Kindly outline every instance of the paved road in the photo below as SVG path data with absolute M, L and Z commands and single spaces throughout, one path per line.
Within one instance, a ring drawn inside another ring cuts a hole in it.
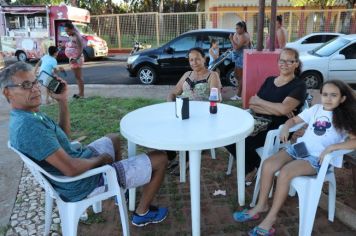
M 83 69 L 83 76 L 86 84 L 126 84 L 124 85 L 141 84 L 136 78 L 130 77 L 128 72 L 126 69 L 126 62 L 120 61 L 116 61 L 103 59 L 95 61 L 85 62 Z M 69 65 L 66 63 L 58 63 L 63 67 L 64 67 L 67 73 L 67 77 L 63 78 L 70 84 L 75 84 L 74 75 L 70 69 Z M 176 84 L 179 78 L 175 78 L 163 77 L 158 83 L 158 85 L 172 85 Z M 31 64 L 35 65 L 35 62 L 31 62 Z

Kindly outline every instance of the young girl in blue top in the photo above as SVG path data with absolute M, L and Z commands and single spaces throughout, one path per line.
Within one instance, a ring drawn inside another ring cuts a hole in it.
M 260 219 L 259 213 L 269 211 L 264 220 L 256 227 L 249 232 L 249 235 L 274 235 L 275 233 L 273 226 L 277 219 L 277 215 L 287 197 L 291 180 L 295 177 L 300 176 L 313 175 L 317 174 L 325 155 L 339 149 L 356 149 L 356 96 L 354 92 L 348 85 L 341 81 L 337 80 L 331 80 L 324 83 L 320 91 L 321 95 L 321 104 L 317 104 L 301 113 L 297 116 L 290 119 L 284 124 L 280 134 L 280 140 L 285 143 L 288 139 L 290 128 L 299 123 L 306 122 L 308 126 L 303 136 L 297 139 L 297 145 L 303 145 L 306 149 L 305 155 L 298 157 L 298 150 L 292 145 L 267 159 L 263 164 L 262 169 L 261 184 L 260 193 L 257 205 L 253 208 L 249 210 L 246 209 L 240 212 L 235 212 L 233 216 L 236 221 L 243 222 Z M 280 171 L 276 187 L 272 206 L 269 210 L 268 201 L 268 197 L 273 181 L 274 175 L 276 171 Z
M 209 68 L 213 63 L 219 56 L 219 43 L 216 39 L 212 39 L 211 41 L 211 45 L 209 51 Z

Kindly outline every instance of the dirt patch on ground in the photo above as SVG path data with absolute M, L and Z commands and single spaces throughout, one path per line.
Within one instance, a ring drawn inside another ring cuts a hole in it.
M 207 155 L 202 156 L 201 181 L 201 235 L 246 235 L 246 232 L 258 224 L 259 221 L 240 224 L 233 221 L 232 214 L 234 211 L 243 208 L 238 206 L 237 201 L 236 171 L 234 166 L 232 175 L 228 176 L 225 173 L 227 165 L 228 154 L 220 148 L 217 152 L 217 159 L 213 160 Z M 130 231 L 131 235 L 145 236 L 158 235 L 191 235 L 191 214 L 189 180 L 189 171 L 187 171 L 187 183 L 179 183 L 179 177 L 174 176 L 167 174 L 164 181 L 163 185 L 154 201 L 154 205 L 165 206 L 169 207 L 169 214 L 166 220 L 160 224 L 150 225 L 140 228 L 130 225 Z M 113 200 L 106 200 L 103 205 L 103 212 L 90 217 L 90 224 L 79 223 L 78 235 L 88 236 L 95 235 L 122 235 L 121 227 L 118 209 L 115 205 Z M 275 227 L 279 236 L 291 236 L 298 235 L 299 219 L 298 197 L 289 197 L 281 210 Z M 356 235 L 356 232 L 348 228 L 336 219 L 333 223 L 327 220 L 327 212 L 319 208 L 317 212 L 316 218 L 312 235 Z M 337 189 L 338 195 L 337 200 L 345 199 L 348 195 L 349 170 L 337 173 L 338 184 Z M 254 186 L 246 187 L 246 207 L 251 201 Z M 219 189 L 226 190 L 227 196 L 213 196 L 214 191 Z M 140 189 L 137 190 L 137 199 L 139 199 Z M 133 215 L 130 211 L 129 218 Z

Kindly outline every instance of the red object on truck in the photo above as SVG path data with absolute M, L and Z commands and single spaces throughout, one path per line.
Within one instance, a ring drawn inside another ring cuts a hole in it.
M 5 57 L 10 56 L 16 56 L 19 61 L 25 61 L 29 59 L 39 59 L 46 53 L 48 46 L 55 45 L 61 48 L 58 59 L 65 59 L 64 50 L 65 43 L 70 39 L 64 30 L 64 25 L 67 21 L 72 22 L 82 37 L 84 48 L 83 52 L 85 59 L 89 59 L 106 56 L 108 55 L 108 49 L 106 41 L 97 36 L 89 27 L 90 19 L 90 14 L 87 10 L 62 4 L 58 6 L 0 6 L 0 51 L 2 51 Z

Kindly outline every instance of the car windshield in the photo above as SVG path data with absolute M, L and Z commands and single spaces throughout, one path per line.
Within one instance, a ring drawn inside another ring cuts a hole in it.
M 338 50 L 343 47 L 350 42 L 350 41 L 341 37 L 338 37 L 312 50 L 310 53 L 317 56 L 324 57 L 330 56 L 332 54 Z
M 75 23 L 75 25 L 79 32 L 82 34 L 94 35 L 95 33 L 90 27 L 89 25 Z

